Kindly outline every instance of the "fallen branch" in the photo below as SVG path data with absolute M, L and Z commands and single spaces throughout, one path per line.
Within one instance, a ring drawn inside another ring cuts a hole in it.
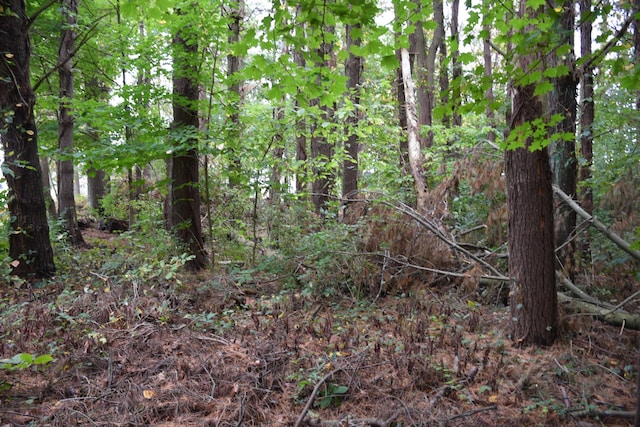
M 573 417 L 613 418 L 634 419 L 636 414 L 635 411 L 625 411 L 605 410 L 583 409 L 585 410 L 569 411 L 568 410 L 568 414 Z
M 447 421 L 452 421 L 457 419 L 464 418 L 475 415 L 477 413 L 483 412 L 486 411 L 497 410 L 497 405 L 494 404 L 486 407 L 472 410 L 456 415 L 447 419 Z
M 553 188 L 554 192 L 574 210 L 579 215 L 587 221 L 588 223 L 601 232 L 621 249 L 633 257 L 635 260 L 640 261 L 640 251 L 632 249 L 630 244 L 628 243 L 614 232 L 609 230 L 606 226 L 590 214 L 582 209 L 575 201 L 558 187 L 554 185 Z
M 619 307 L 615 307 L 614 305 L 601 301 L 589 295 L 583 291 L 574 284 L 567 278 L 561 275 L 561 273 L 557 273 L 558 277 L 561 277 L 562 284 L 574 294 L 582 300 L 588 303 L 592 304 L 596 306 L 605 308 L 611 311 L 615 311 Z M 624 310 L 620 310 L 621 312 L 625 312 Z
M 294 427 L 300 427 L 302 424 L 308 411 L 309 411 L 314 402 L 317 395 L 321 387 L 324 383 L 326 381 L 338 372 L 342 371 L 342 368 L 336 368 L 330 372 L 320 379 L 314 388 L 306 404 L 294 425 Z
M 375 427 L 389 427 L 394 420 L 401 414 L 398 411 L 386 420 L 375 418 L 352 418 L 348 417 L 343 419 L 335 420 L 306 419 L 307 424 L 313 427 L 341 427 L 347 425 L 351 425 Z
M 572 298 L 563 293 L 558 292 L 558 302 L 566 304 L 570 304 L 574 310 L 586 315 L 590 315 L 606 323 L 617 326 L 623 326 L 623 327 L 635 330 L 640 330 L 640 315 L 634 315 L 629 313 L 618 311 L 612 312 L 610 308 L 601 307 L 588 302 Z
M 502 278 L 500 279 L 508 282 L 509 278 L 500 273 L 498 270 L 489 263 L 473 254 L 450 239 L 433 223 L 422 215 L 419 214 L 416 210 L 401 202 L 396 202 L 396 204 L 385 201 L 381 202 L 410 217 L 426 228 L 451 248 L 466 255 L 478 263 L 484 266 L 496 276 Z

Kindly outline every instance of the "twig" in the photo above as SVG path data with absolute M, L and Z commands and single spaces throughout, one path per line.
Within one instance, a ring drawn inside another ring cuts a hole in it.
M 320 379 L 314 388 L 306 404 L 295 423 L 293 427 L 300 427 L 302 424 L 307 413 L 310 409 L 313 404 L 318 393 L 321 387 L 324 383 L 326 381 L 338 372 L 343 371 L 343 368 L 336 368 L 330 372 Z
M 486 407 L 472 410 L 459 414 L 449 418 L 448 419 L 447 421 L 451 421 L 456 419 L 468 417 L 484 411 L 496 410 L 498 406 L 494 404 Z
M 596 417 L 600 418 L 609 417 L 631 419 L 635 418 L 635 411 L 625 411 L 605 410 L 583 409 L 585 410 L 570 411 L 567 413 L 573 417 Z
M 450 247 L 468 256 L 468 257 L 481 264 L 491 271 L 495 276 L 503 278 L 505 281 L 509 281 L 509 278 L 501 274 L 497 269 L 487 262 L 476 256 L 445 236 L 443 232 L 436 227 L 432 222 L 425 218 L 409 206 L 401 202 L 396 202 L 396 204 L 386 201 L 382 201 L 385 205 L 392 207 L 410 217 L 429 230 L 438 238 L 448 245 Z

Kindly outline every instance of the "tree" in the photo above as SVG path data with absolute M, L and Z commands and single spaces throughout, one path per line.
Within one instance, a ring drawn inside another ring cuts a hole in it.
M 353 110 L 347 119 L 347 133 L 346 150 L 347 156 L 345 159 L 343 169 L 343 180 L 342 193 L 344 197 L 355 196 L 358 190 L 358 159 L 359 143 L 356 129 L 358 121 L 360 97 L 359 93 L 362 68 L 362 58 L 354 53 L 352 47 L 358 48 L 361 44 L 361 37 L 362 27 L 358 24 L 347 24 L 346 29 L 346 44 L 349 55 L 345 64 L 345 74 L 348 80 L 347 87 L 353 106 Z
M 73 54 L 75 47 L 77 17 L 78 11 L 78 0 L 61 0 L 61 9 L 63 21 L 59 51 L 58 55 L 60 90 L 60 98 L 58 122 L 59 126 L 58 141 L 59 155 L 57 175 L 58 179 L 58 213 L 69 241 L 73 246 L 81 246 L 85 245 L 77 220 L 74 190 L 74 169 L 73 160 L 74 138 L 74 117 L 71 104 L 74 98 Z
M 335 181 L 335 173 L 330 166 L 334 153 L 334 145 L 328 138 L 327 126 L 331 126 L 334 108 L 328 101 L 319 96 L 310 100 L 309 105 L 318 112 L 318 117 L 311 123 L 311 156 L 313 164 L 312 199 L 316 212 L 320 214 L 326 211 L 330 193 Z M 335 25 L 325 25 L 324 19 L 320 26 L 319 45 L 315 51 L 317 72 L 316 77 L 316 82 L 319 87 L 327 84 L 326 80 L 334 63 L 333 54 Z M 322 14 L 331 13 L 324 6 Z
M 535 123 L 544 117 L 544 100 L 536 92 L 536 84 L 519 78 L 512 81 L 512 112 L 509 139 L 515 144 L 505 153 L 505 168 L 509 217 L 508 222 L 509 274 L 512 280 L 510 302 L 512 322 L 512 340 L 522 344 L 551 345 L 557 337 L 557 300 L 555 280 L 553 205 L 552 178 L 547 147 L 540 147 L 531 130 Z M 542 62 L 540 56 L 544 54 L 542 49 L 519 46 L 518 57 L 519 77 L 537 70 Z M 527 0 L 519 0 L 519 18 L 528 20 L 530 24 L 521 31 L 530 34 L 541 11 L 527 7 Z
M 11 216 L 9 242 L 9 256 L 14 260 L 12 264 L 13 272 L 22 277 L 48 277 L 53 275 L 56 270 L 50 241 L 37 146 L 37 130 L 33 111 L 35 98 L 30 81 L 30 60 L 31 50 L 29 34 L 29 27 L 32 21 L 26 16 L 24 0 L 2 0 L 0 15 L 0 51 L 3 55 L 0 59 L 0 131 L 4 152 L 4 163 L 2 167 L 9 189 L 9 199 L 8 206 Z
M 409 57 L 409 52 L 405 49 L 401 49 L 401 68 L 403 73 L 404 91 L 406 99 L 407 134 L 410 171 L 414 182 L 414 189 L 416 196 L 416 210 L 422 214 L 426 214 L 428 203 L 428 187 L 426 179 L 423 173 L 423 169 L 424 157 L 420 145 L 418 135 L 419 132 L 415 98 L 414 93 L 415 89 L 411 73 Z
M 171 184 L 170 201 L 170 224 L 177 237 L 187 246 L 193 258 L 187 265 L 191 270 L 203 269 L 207 264 L 207 258 L 202 237 L 200 207 L 198 139 L 199 122 L 197 102 L 199 98 L 199 87 L 197 77 L 197 67 L 194 61 L 198 54 L 198 45 L 194 29 L 187 25 L 176 32 L 173 42 L 173 121 L 172 128 L 174 139 L 177 143 L 171 158 L 170 173 Z
M 236 46 L 240 40 L 240 35 L 242 24 L 244 17 L 244 0 L 234 0 L 230 5 L 226 12 L 229 21 L 228 24 L 229 31 L 228 40 L 230 52 L 227 56 L 227 72 L 229 97 L 231 101 L 229 105 L 229 121 L 228 132 L 231 156 L 229 168 L 229 185 L 236 186 L 242 182 L 242 167 L 240 157 L 237 152 L 240 146 L 241 131 L 240 110 L 242 99 L 241 87 L 238 73 L 241 65 L 241 57 L 236 52 Z
M 555 136 L 550 147 L 550 154 L 553 182 L 568 195 L 575 196 L 577 191 L 577 164 L 575 139 L 576 131 L 577 103 L 576 99 L 578 82 L 573 45 L 574 23 L 574 0 L 565 0 L 561 7 L 557 32 L 552 40 L 555 48 L 555 53 L 549 56 L 548 67 L 558 70 L 558 76 L 553 79 L 553 90 L 549 91 L 547 99 L 548 111 L 552 114 L 559 114 L 562 118 L 552 130 Z M 559 266 L 572 280 L 575 271 L 573 258 L 575 245 L 575 241 L 572 237 L 576 226 L 576 212 L 559 199 L 555 208 L 555 246 L 558 250 L 557 255 Z M 568 71 L 561 73 L 560 69 Z

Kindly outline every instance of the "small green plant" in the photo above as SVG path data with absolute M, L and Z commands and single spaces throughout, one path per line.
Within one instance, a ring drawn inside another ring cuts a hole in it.
M 321 409 L 325 409 L 331 406 L 335 406 L 336 407 L 340 405 L 346 396 L 346 394 L 349 390 L 348 386 L 331 383 L 329 383 L 325 386 L 324 390 L 318 399 L 314 402 L 314 406 L 315 406 Z
M 34 366 L 45 365 L 55 360 L 51 354 L 45 354 L 37 356 L 29 353 L 20 353 L 9 359 L 0 359 L 0 370 L 13 371 L 17 370 L 28 369 Z M 4 380 L 0 379 L 0 390 L 5 390 L 9 389 L 13 386 Z

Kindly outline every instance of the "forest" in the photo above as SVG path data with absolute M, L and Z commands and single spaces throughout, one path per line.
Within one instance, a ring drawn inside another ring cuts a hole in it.
M 0 139 L 3 145 L 0 194 L 0 426 L 568 426 L 640 426 L 640 0 L 92 0 L 0 0 Z

